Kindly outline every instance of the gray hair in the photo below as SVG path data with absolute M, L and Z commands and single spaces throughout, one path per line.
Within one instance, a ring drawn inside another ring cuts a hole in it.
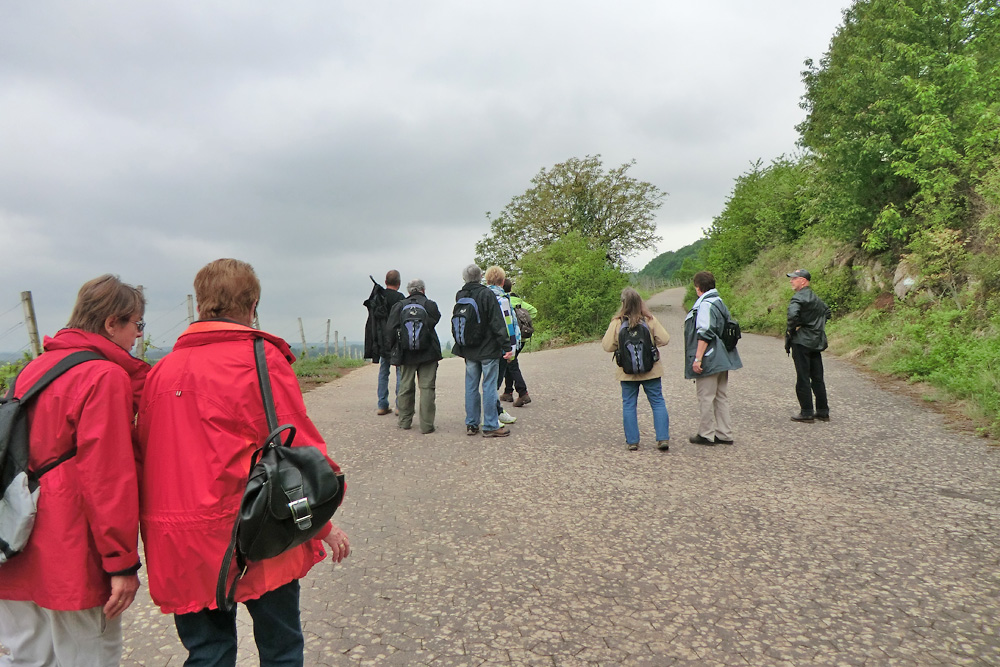
M 407 291 L 410 296 L 416 293 L 424 293 L 426 288 L 423 280 L 419 279 L 413 279 L 408 282 L 407 287 Z
M 482 270 L 477 264 L 470 264 L 463 270 L 462 275 L 463 280 L 467 283 L 479 283 L 482 279 Z

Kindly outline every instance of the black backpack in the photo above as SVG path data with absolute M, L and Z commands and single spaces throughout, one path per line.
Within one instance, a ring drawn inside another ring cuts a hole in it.
M 637 375 L 648 373 L 655 362 L 659 360 L 659 352 L 653 342 L 651 333 L 645 322 L 640 320 L 636 327 L 629 328 L 628 318 L 623 318 L 618 337 L 618 348 L 615 354 L 616 361 L 626 374 Z
M 483 340 L 483 327 L 479 311 L 478 304 L 475 299 L 469 296 L 457 298 L 452 317 L 452 334 L 456 344 L 462 346 L 476 346 Z
M 429 349 L 430 323 L 428 314 L 424 306 L 415 302 L 403 303 L 400 315 L 400 326 L 398 330 L 399 340 L 401 349 L 407 351 L 419 351 Z
M 719 337 L 729 353 L 735 349 L 741 337 L 741 329 L 739 323 L 732 318 L 727 308 L 718 308 L 726 320 Z M 718 302 L 713 300 L 712 304 L 717 306 Z
M 45 387 L 72 367 L 88 361 L 105 359 L 102 355 L 89 351 L 71 353 L 42 375 L 20 400 L 14 397 L 17 378 L 13 380 L 6 396 L 0 399 L 0 488 L 4 492 L 0 504 L 0 565 L 24 549 L 34 526 L 40 492 L 40 477 L 77 454 L 76 446 L 35 471 L 29 470 L 29 433 L 26 407 Z
M 531 337 L 534 331 L 532 319 L 529 312 L 519 304 L 514 307 L 514 313 L 520 329 L 522 339 L 527 339 Z

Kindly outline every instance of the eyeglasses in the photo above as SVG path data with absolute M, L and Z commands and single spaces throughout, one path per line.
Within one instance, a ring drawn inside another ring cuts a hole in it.
M 136 326 L 139 333 L 143 332 L 146 324 L 144 320 L 140 319 L 140 320 L 132 322 Z

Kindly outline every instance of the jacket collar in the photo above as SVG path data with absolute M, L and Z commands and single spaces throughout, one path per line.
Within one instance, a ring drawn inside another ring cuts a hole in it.
M 183 332 L 174 345 L 174 349 L 181 349 L 200 346 L 225 341 L 251 341 L 256 338 L 262 338 L 274 344 L 290 363 L 295 362 L 295 357 L 286 341 L 281 338 L 260 330 L 225 319 L 215 319 L 211 320 L 200 320 L 193 323 Z
M 44 351 L 69 350 L 87 350 L 95 352 L 123 368 L 131 378 L 140 380 L 144 378 L 150 367 L 148 363 L 133 356 L 126 350 L 102 335 L 74 328 L 66 328 L 57 332 L 55 336 L 51 337 L 46 336 L 44 340 Z

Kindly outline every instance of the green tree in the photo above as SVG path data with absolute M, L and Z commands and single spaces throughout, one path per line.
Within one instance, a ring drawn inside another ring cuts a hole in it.
M 627 275 L 608 262 L 604 250 L 575 230 L 562 238 L 524 256 L 520 262 L 521 272 L 517 279 L 517 292 L 539 310 L 539 324 L 552 334 L 574 340 L 602 335 L 620 302 L 620 292 L 629 282 Z
M 824 219 L 842 238 L 863 244 L 868 250 L 901 250 L 922 227 L 961 226 L 968 216 L 969 196 L 979 176 L 989 167 L 988 159 L 1000 146 L 1000 117 L 997 104 L 998 72 L 997 23 L 1000 17 L 995 0 L 859 0 L 844 13 L 844 22 L 818 66 L 807 60 L 804 74 L 806 119 L 799 127 L 802 145 L 816 155 L 813 216 Z
M 592 240 L 595 246 L 603 249 L 606 259 L 619 268 L 624 268 L 626 258 L 638 251 L 654 247 L 657 240 L 654 212 L 661 206 L 665 194 L 652 184 L 634 179 L 627 174 L 635 160 L 605 172 L 598 154 L 581 159 L 572 158 L 547 170 L 543 168 L 531 181 L 532 185 L 525 193 L 514 197 L 496 217 L 487 212 L 491 230 L 476 245 L 477 263 L 484 266 L 495 264 L 510 269 L 520 266 L 520 259 L 528 253 L 539 250 L 575 231 Z

